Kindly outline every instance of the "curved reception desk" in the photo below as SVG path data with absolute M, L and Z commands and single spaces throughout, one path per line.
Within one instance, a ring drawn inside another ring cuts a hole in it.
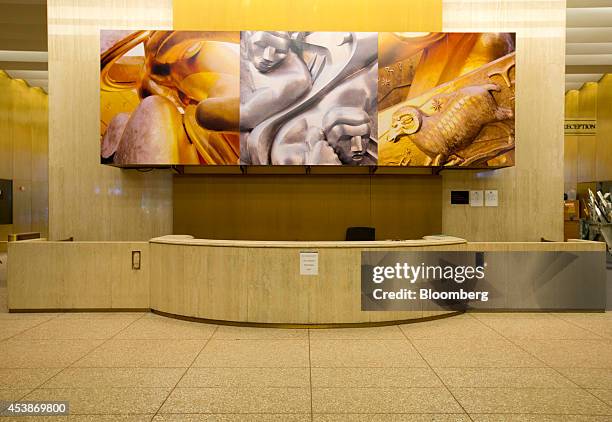
M 556 242 L 469 242 L 455 237 L 428 236 L 418 240 L 357 242 L 314 242 L 211 240 L 172 235 L 136 242 L 65 242 L 40 240 L 8 242 L 8 307 L 11 312 L 90 311 L 139 311 L 148 310 L 169 316 L 230 324 L 275 324 L 285 326 L 345 326 L 380 325 L 422 320 L 453 315 L 457 310 L 494 311 L 558 311 L 562 310 L 601 311 L 606 308 L 605 243 L 582 241 Z M 405 278 L 394 284 L 393 276 L 376 285 L 374 268 L 391 269 L 398 262 L 411 263 L 413 267 L 434 268 L 442 264 L 465 269 L 472 265 L 486 266 L 486 276 L 473 285 L 468 281 L 457 286 L 464 291 L 487 293 L 487 301 L 476 300 L 461 308 L 429 296 L 413 301 L 373 301 L 375 287 L 391 294 L 411 288 Z
M 161 313 L 210 320 L 243 323 L 332 325 L 337 324 L 371 324 L 436 317 L 457 312 L 428 310 L 377 312 L 361 311 L 361 252 L 377 250 L 382 251 L 458 250 L 467 243 L 464 239 L 442 236 L 429 236 L 419 240 L 389 241 L 318 241 L 255 241 L 195 239 L 190 236 L 165 236 L 150 240 L 151 266 L 151 309 Z M 318 275 L 300 275 L 300 254 L 313 252 L 318 254 Z

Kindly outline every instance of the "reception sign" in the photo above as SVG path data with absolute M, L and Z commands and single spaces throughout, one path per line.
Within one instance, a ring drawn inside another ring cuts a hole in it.
M 259 31 L 226 32 L 196 31 L 123 31 L 103 30 L 100 37 L 101 131 L 101 163 L 121 166 L 190 165 L 261 165 L 432 166 L 494 168 L 514 165 L 514 33 L 426 33 L 317 32 Z

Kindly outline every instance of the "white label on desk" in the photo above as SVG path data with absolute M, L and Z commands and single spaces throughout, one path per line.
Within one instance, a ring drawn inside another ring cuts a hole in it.
M 318 275 L 318 252 L 300 252 L 300 275 Z

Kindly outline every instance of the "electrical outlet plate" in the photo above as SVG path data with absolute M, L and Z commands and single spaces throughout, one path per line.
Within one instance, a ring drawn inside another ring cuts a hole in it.
M 498 205 L 498 191 L 496 190 L 485 190 L 484 193 L 484 202 L 486 207 L 497 207 Z
M 483 205 L 483 200 L 484 194 L 482 190 L 473 190 L 471 191 L 470 192 L 470 206 L 475 207 L 482 207 Z
M 135 270 L 140 270 L 141 266 L 141 251 L 132 251 L 132 269 Z

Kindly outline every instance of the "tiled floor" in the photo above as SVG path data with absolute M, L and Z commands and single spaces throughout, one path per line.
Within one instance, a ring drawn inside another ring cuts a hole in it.
M 225 327 L 173 320 L 147 313 L 53 314 L 0 314 L 0 400 L 69 400 L 72 417 L 47 420 L 110 421 L 313 421 L 324 422 L 351 421 L 612 421 L 612 314 L 467 314 L 448 319 L 401 326 L 362 329 L 296 330 Z M 0 307 L 6 307 L 4 289 L 0 288 Z

